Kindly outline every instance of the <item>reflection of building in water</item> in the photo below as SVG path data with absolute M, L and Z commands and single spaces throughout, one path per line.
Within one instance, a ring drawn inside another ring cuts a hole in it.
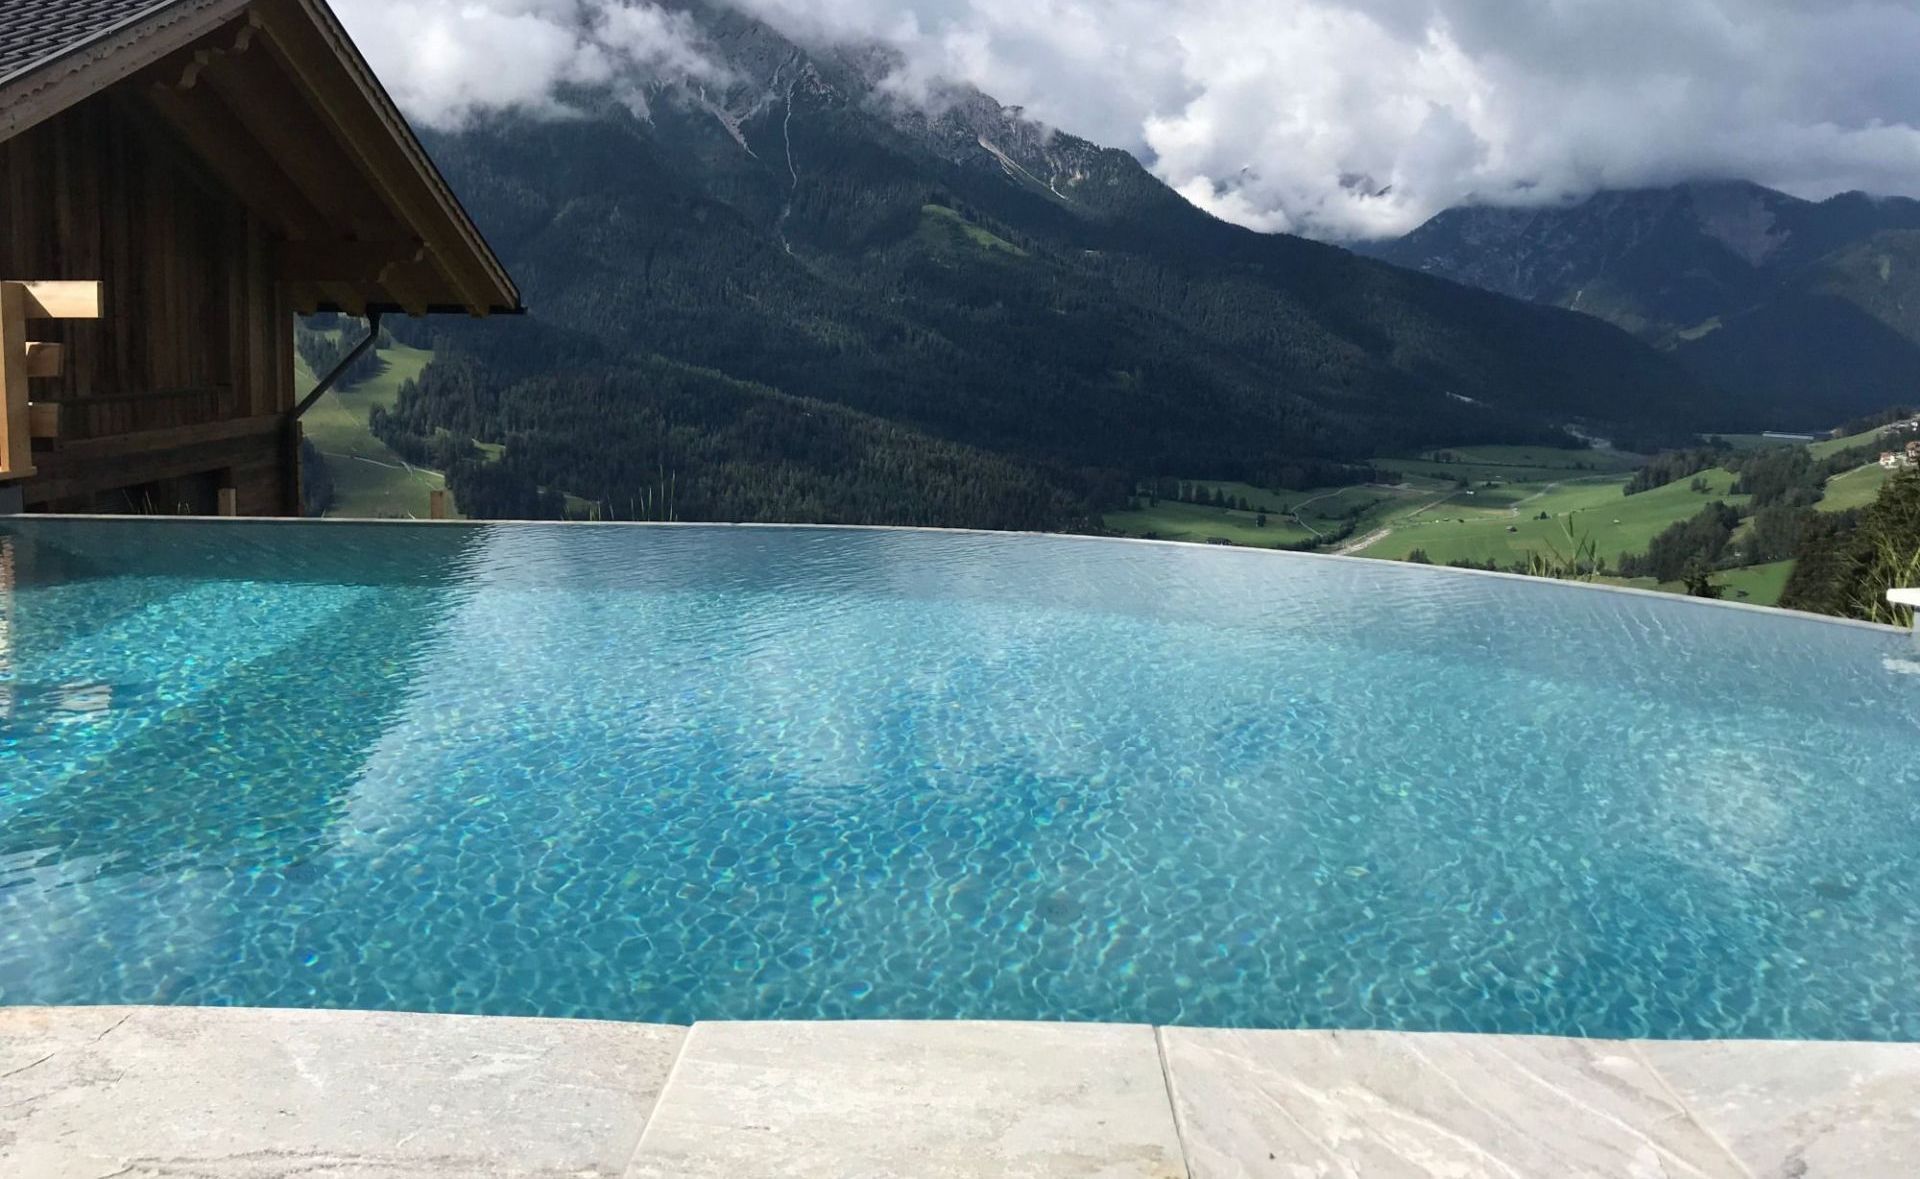
M 0 722 L 11 716 L 13 710 L 11 625 L 14 607 L 14 548 L 12 538 L 0 534 Z
M 16 609 L 17 559 L 14 538 L 0 534 L 0 722 L 12 720 L 24 705 L 23 696 L 30 695 L 14 679 L 13 623 Z M 40 704 L 48 720 L 57 723 L 94 719 L 110 711 L 113 703 L 113 685 L 104 683 L 75 682 L 57 685 L 45 691 Z
M 113 685 L 98 683 L 72 683 L 57 686 L 53 691 L 47 718 L 55 724 L 94 719 L 110 710 L 113 699 Z
M 0 721 L 13 715 L 13 536 L 0 536 Z

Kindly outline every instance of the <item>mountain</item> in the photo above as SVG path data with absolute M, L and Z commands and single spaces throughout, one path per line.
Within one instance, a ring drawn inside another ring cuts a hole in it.
M 1370 256 L 1523 299 L 1578 310 L 1615 323 L 1668 352 L 1704 379 L 1752 397 L 1750 406 L 1780 426 L 1817 426 L 1920 397 L 1920 201 L 1847 193 L 1816 203 L 1747 183 L 1714 183 L 1641 190 L 1600 192 L 1572 206 L 1534 209 L 1473 207 L 1446 210 L 1404 237 L 1363 247 Z
M 681 3 L 713 68 L 637 90 L 569 90 L 573 118 L 495 115 L 427 145 L 526 292 L 530 317 L 439 329 L 436 362 L 378 425 L 389 446 L 445 464 L 462 507 L 487 515 L 554 512 L 562 490 L 616 514 L 1063 527 L 1113 504 L 1145 476 L 1200 476 L 1294 486 L 1365 479 L 1371 456 L 1444 443 L 1567 440 L 1563 426 L 1667 440 L 1736 419 L 1739 402 L 1609 324 L 1388 266 L 1328 245 L 1237 229 L 1196 210 L 1124 153 L 1042 127 L 979 92 L 956 88 L 908 104 L 887 81 L 894 64 L 881 50 L 806 47 L 727 7 Z

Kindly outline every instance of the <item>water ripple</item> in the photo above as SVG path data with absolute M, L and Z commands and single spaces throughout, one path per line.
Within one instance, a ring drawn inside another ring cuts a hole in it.
M 12 582 L 0 591 L 0 1003 L 152 1002 L 362 1007 L 686 1021 L 695 1018 L 996 1017 L 1663 1036 L 1920 1037 L 1920 678 L 1899 673 L 1909 643 L 1892 633 L 1668 600 L 1372 563 L 1068 539 L 839 530 L 328 526 L 18 520 L 0 525 Z

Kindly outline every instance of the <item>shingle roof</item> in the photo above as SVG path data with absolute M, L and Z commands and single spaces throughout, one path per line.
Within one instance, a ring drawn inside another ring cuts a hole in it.
M 132 23 L 168 7 L 178 0 L 5 0 L 0 3 L 0 84 L 55 60 L 124 25 Z

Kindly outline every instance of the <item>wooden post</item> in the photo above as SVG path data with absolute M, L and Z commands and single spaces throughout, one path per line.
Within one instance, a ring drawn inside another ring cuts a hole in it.
M 448 494 L 445 488 L 430 489 L 429 502 L 430 520 L 445 520 L 450 518 Z
M 237 507 L 237 489 L 233 487 L 221 487 L 217 493 L 217 512 L 220 517 L 234 517 L 238 516 Z
M 20 283 L 4 282 L 0 284 L 0 479 L 18 479 L 30 477 L 34 472 L 31 459 L 31 425 L 29 413 L 26 325 L 26 291 Z
M 29 319 L 99 318 L 100 312 L 100 284 L 96 281 L 64 281 L 32 282 L 0 281 L 0 479 L 15 480 L 33 476 L 31 441 L 36 417 L 30 408 L 29 378 L 57 376 L 61 370 L 62 351 L 58 346 L 28 341 L 25 328 Z M 38 414 L 45 434 L 47 416 Z M 57 411 L 52 421 L 57 432 Z

